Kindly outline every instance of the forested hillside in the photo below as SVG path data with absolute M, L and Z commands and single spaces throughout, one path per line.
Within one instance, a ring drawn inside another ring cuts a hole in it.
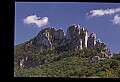
M 73 51 L 55 52 L 57 51 L 53 49 L 49 49 L 43 50 L 39 47 L 35 46 L 27 46 L 26 48 L 25 44 L 28 42 L 15 46 L 14 51 L 14 61 L 17 61 L 27 56 L 30 59 L 37 63 L 35 67 L 20 67 L 18 63 L 16 62 L 14 62 L 14 77 L 56 77 L 73 78 L 120 78 L 120 54 L 113 55 L 112 58 L 103 60 L 104 61 L 96 62 L 91 62 L 90 59 L 86 59 L 88 58 L 92 58 L 94 56 L 100 56 L 100 52 L 99 54 L 95 47 L 91 48 L 86 48 L 82 50 L 77 51 Z

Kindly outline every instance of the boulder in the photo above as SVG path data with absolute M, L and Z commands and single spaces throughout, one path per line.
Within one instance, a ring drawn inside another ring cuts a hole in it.
M 28 57 L 21 59 L 19 64 L 21 64 L 19 66 L 23 68 L 36 67 L 37 65 L 36 61 L 32 60 L 33 59 L 28 59 Z

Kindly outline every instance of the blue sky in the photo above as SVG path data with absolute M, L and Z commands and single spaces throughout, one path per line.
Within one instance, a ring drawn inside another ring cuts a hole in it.
M 52 26 L 56 28 L 62 28 L 65 33 L 68 27 L 69 26 L 73 24 L 79 24 L 80 26 L 85 28 L 88 29 L 88 33 L 91 34 L 89 33 L 95 32 L 97 36 L 97 38 L 106 43 L 107 47 L 112 51 L 110 52 L 116 53 L 120 52 L 120 3 L 105 3 L 79 2 L 15 2 L 15 36 L 14 45 L 16 45 L 24 42 L 29 40 L 37 35 L 38 32 L 42 29 L 46 27 Z

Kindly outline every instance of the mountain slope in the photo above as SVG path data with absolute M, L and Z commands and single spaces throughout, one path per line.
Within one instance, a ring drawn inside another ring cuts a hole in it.
M 67 78 L 65 77 L 70 78 L 120 78 L 120 60 L 112 59 L 107 59 L 99 63 L 89 63 L 80 56 L 81 54 L 78 55 L 64 58 L 59 61 L 54 62 L 46 64 L 40 65 L 34 68 L 30 68 L 26 69 L 20 68 L 14 70 L 15 76 L 18 77 L 62 77 Z M 120 54 L 119 55 L 120 57 Z
M 99 39 L 97 42 L 96 38 L 96 34 L 95 33 L 91 33 L 89 37 L 87 29 L 82 28 L 78 25 L 72 25 L 68 27 L 66 35 L 65 35 L 63 30 L 62 29 L 58 29 L 58 30 L 52 27 L 49 27 L 41 30 L 38 34 L 38 35 L 31 39 L 30 40 L 18 45 L 14 46 L 14 76 L 19 77 L 31 77 L 29 76 L 36 77 L 34 76 L 41 77 L 81 77 L 79 78 L 86 77 L 97 77 L 101 78 L 108 77 L 119 77 L 120 72 L 119 70 L 120 64 L 119 66 L 120 60 L 119 62 L 119 57 L 117 54 L 118 58 L 114 56 L 113 56 L 109 49 L 107 47 L 105 43 L 100 41 Z

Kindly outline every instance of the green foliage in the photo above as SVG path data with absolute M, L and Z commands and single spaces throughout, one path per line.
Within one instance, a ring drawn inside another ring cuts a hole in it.
M 116 54 L 111 58 L 113 59 L 120 60 L 120 54 Z
M 116 55 L 115 55 L 110 59 L 106 59 L 103 61 L 99 63 L 90 63 L 86 60 L 83 58 L 88 57 L 92 57 L 97 55 L 100 56 L 100 53 L 94 48 L 84 48 L 83 50 L 77 51 L 66 51 L 57 53 L 54 49 L 50 49 L 42 50 L 40 47 L 31 45 L 29 46 L 25 46 L 25 43 L 18 45 L 14 47 L 14 61 L 18 61 L 18 60 L 27 56 L 34 60 L 36 60 L 39 65 L 33 68 L 34 67 L 27 68 L 29 69 L 22 68 L 18 66 L 19 67 L 14 67 L 14 77 L 56 77 L 73 78 L 120 78 L 120 54 Z M 44 59 L 44 64 L 43 62 Z

